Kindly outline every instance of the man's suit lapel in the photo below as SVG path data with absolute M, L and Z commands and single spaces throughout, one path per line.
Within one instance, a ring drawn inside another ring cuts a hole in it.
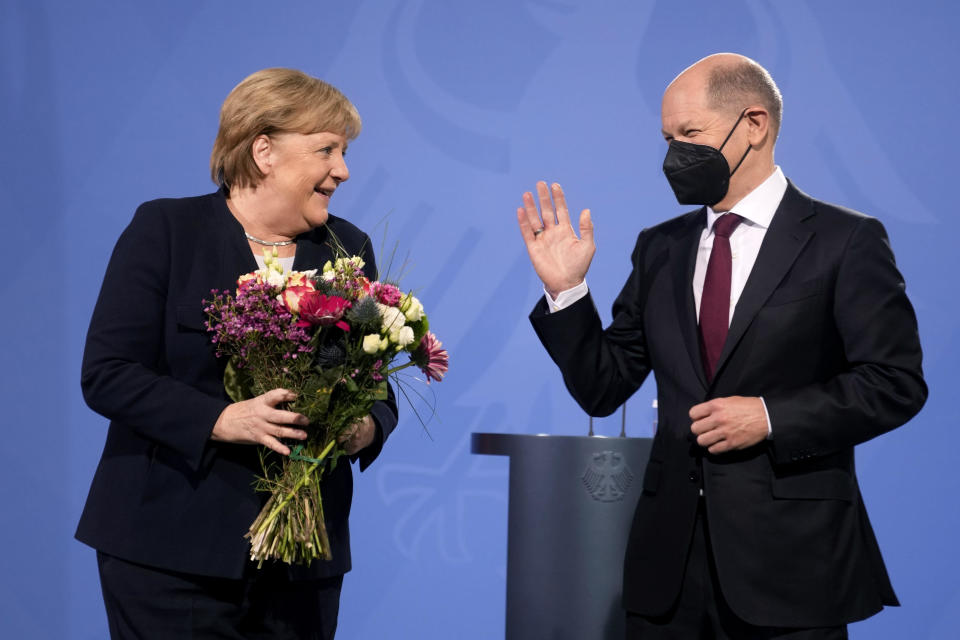
M 802 222 L 814 214 L 811 200 L 788 182 L 788 187 L 765 235 L 758 255 L 735 309 L 726 341 L 717 364 L 716 380 L 722 375 L 724 365 L 761 308 L 783 279 L 806 244 L 814 234 Z
M 687 215 L 675 235 L 675 243 L 671 252 L 670 262 L 674 281 L 674 295 L 678 325 L 698 379 L 703 387 L 708 388 L 699 346 L 698 322 L 692 284 L 700 238 L 706 222 L 706 209 L 702 208 Z

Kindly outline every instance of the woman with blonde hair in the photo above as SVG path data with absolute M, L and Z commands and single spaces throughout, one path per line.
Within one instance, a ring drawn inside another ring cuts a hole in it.
M 278 388 L 250 400 L 232 403 L 223 389 L 224 362 L 217 358 L 206 328 L 202 301 L 215 289 L 234 289 L 238 276 L 263 266 L 262 249 L 274 247 L 286 269 L 304 270 L 320 267 L 333 256 L 331 238 L 335 237 L 350 254 L 362 256 L 371 280 L 378 274 L 367 234 L 329 211 L 329 203 L 349 175 L 343 156 L 362 126 L 357 110 L 335 87 L 299 71 L 275 68 L 256 72 L 235 87 L 224 102 L 211 159 L 211 174 L 220 189 L 206 196 L 148 201 L 140 206 L 115 246 L 89 327 L 82 366 L 82 389 L 89 407 L 110 420 L 106 444 L 75 536 L 96 550 L 110 633 L 113 638 L 334 638 L 343 575 L 350 569 L 348 518 L 352 496 L 352 468 L 342 462 L 324 477 L 323 502 L 333 559 L 304 566 L 256 565 L 249 561 L 249 545 L 244 536 L 267 497 L 252 487 L 261 466 L 257 444 L 287 456 L 288 442 L 305 439 L 306 417 L 281 408 L 294 394 Z M 347 451 L 364 469 L 376 458 L 398 419 L 393 392 L 386 401 L 378 402 L 345 442 Z

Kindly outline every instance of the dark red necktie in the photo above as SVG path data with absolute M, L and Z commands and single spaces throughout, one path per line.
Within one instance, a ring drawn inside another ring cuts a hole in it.
M 714 373 L 728 333 L 731 290 L 731 281 L 732 261 L 729 237 L 742 219 L 739 215 L 727 213 L 721 216 L 714 223 L 714 240 L 706 272 L 700 308 L 700 345 L 704 369 L 708 383 L 712 381 Z

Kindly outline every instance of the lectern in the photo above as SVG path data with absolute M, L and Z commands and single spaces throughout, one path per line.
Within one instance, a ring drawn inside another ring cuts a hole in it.
M 507 569 L 506 640 L 621 640 L 624 636 L 624 614 L 620 604 L 624 553 L 634 510 L 642 488 L 642 478 L 652 442 L 650 438 L 472 433 L 471 450 L 474 454 L 504 455 L 510 458 Z

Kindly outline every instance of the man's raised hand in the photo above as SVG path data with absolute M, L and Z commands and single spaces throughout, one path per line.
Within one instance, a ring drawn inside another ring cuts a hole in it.
M 517 209 L 518 224 L 532 263 L 537 274 L 552 297 L 583 282 L 596 248 L 593 233 L 593 225 L 589 209 L 584 209 L 579 216 L 579 238 L 572 226 L 563 191 L 559 184 L 553 183 L 549 189 L 544 181 L 539 181 L 536 186 L 539 209 L 532 193 L 523 193 L 523 206 Z

